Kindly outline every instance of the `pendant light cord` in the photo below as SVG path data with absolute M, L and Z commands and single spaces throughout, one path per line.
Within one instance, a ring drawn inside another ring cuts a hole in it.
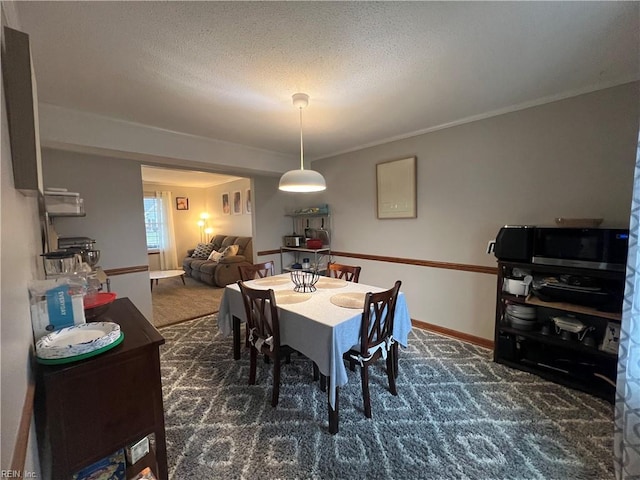
M 302 107 L 300 107 L 300 154 L 301 170 L 304 170 L 303 157 L 303 134 L 302 113 Z

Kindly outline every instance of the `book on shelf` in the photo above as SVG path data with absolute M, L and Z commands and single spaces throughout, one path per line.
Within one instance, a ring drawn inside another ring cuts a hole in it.
M 144 469 L 133 478 L 133 480 L 157 480 L 157 478 L 153 473 L 149 467 L 147 467 Z

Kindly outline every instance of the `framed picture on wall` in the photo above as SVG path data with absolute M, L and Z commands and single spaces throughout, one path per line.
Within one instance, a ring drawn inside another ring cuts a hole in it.
M 242 214 L 242 200 L 241 191 L 235 191 L 234 190 L 233 195 L 232 214 L 237 215 Z
M 231 210 L 230 209 L 230 194 L 227 192 L 223 193 L 222 194 L 222 214 L 225 215 L 229 215 Z
M 402 159 L 378 163 L 376 167 L 377 197 L 377 219 L 405 218 L 417 218 L 416 203 L 417 192 L 416 185 L 416 156 Z
M 250 214 L 252 213 L 251 194 L 251 189 L 246 189 L 245 192 L 245 199 L 244 203 L 245 207 L 245 212 L 246 214 Z
M 179 210 L 189 210 L 189 202 L 188 197 L 176 197 L 176 209 Z

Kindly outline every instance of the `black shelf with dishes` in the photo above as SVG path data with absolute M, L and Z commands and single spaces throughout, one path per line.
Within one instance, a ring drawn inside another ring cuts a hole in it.
M 535 234 L 520 232 L 516 233 L 532 241 L 524 248 L 496 248 L 498 267 L 496 292 L 495 335 L 494 361 L 597 396 L 613 403 L 615 395 L 616 369 L 625 273 L 623 263 L 565 261 L 568 254 L 558 261 L 536 255 Z M 578 239 L 580 235 L 592 235 L 592 239 L 604 238 L 609 233 L 600 228 L 598 232 L 580 232 L 576 230 L 566 233 Z M 598 249 L 588 255 L 597 259 Z M 559 228 L 553 235 L 562 235 Z M 594 245 L 598 242 L 579 242 Z

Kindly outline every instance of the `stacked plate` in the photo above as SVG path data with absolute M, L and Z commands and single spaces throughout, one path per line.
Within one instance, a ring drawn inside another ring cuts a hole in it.
M 68 363 L 92 357 L 115 347 L 123 341 L 124 335 L 118 324 L 111 322 L 90 322 L 60 329 L 39 339 L 36 344 L 36 358 L 39 363 L 52 365 Z
M 509 304 L 506 308 L 506 316 L 513 328 L 524 330 L 532 330 L 536 327 L 537 317 L 536 308 L 531 306 Z

